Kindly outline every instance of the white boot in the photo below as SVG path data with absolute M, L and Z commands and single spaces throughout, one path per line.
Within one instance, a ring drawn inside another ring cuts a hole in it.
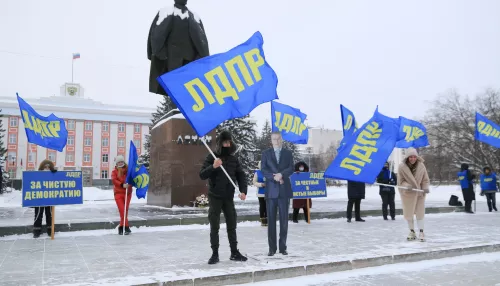
M 411 230 L 407 238 L 408 241 L 411 241 L 416 239 L 416 235 L 414 231 L 412 230 Z
M 424 233 L 422 230 L 419 234 L 419 239 L 421 242 L 425 242 L 425 238 Z

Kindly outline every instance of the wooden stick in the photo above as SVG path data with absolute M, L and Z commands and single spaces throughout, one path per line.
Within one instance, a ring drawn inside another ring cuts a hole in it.
M 310 218 L 311 216 L 310 211 L 310 207 L 309 200 L 311 199 L 306 199 L 307 209 L 308 224 L 312 223 L 311 222 Z
M 51 240 L 54 240 L 55 226 L 55 206 L 51 206 L 52 217 L 51 230 Z

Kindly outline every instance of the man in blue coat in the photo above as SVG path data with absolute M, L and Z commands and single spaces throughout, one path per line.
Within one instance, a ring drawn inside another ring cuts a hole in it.
M 265 195 L 267 208 L 268 222 L 268 239 L 269 251 L 268 256 L 272 256 L 277 252 L 276 231 L 277 212 L 279 208 L 280 231 L 279 240 L 279 252 L 284 255 L 288 254 L 286 245 L 288 226 L 288 212 L 291 198 L 293 197 L 293 194 L 289 177 L 294 173 L 294 163 L 293 156 L 290 150 L 282 148 L 283 140 L 280 132 L 273 132 L 271 135 L 272 144 L 273 148 L 267 149 L 262 153 L 261 168 L 263 174 L 266 180 L 266 191 Z

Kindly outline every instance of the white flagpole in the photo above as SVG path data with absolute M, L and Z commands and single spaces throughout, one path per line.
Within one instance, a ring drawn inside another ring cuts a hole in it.
M 223 171 L 236 190 L 241 194 L 238 189 L 238 188 L 231 178 L 228 174 L 222 164 L 220 167 Z M 209 147 L 205 141 L 206 140 L 201 138 L 199 139 L 203 142 L 207 149 L 213 157 L 215 161 L 217 158 Z
M 375 183 L 372 185 L 384 186 L 396 188 L 399 188 L 409 190 L 420 192 L 425 192 L 424 190 L 418 189 L 414 189 L 410 187 L 406 187 L 393 185 L 377 183 Z

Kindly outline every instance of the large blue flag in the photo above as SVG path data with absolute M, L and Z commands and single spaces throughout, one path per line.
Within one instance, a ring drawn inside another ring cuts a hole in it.
M 47 117 L 42 116 L 39 114 L 26 102 L 16 93 L 21 115 L 23 121 L 28 142 L 46 148 L 55 150 L 62 152 L 67 142 L 68 133 L 66 128 L 64 119 L 59 118 L 53 114 L 51 114 Z
M 245 116 L 260 104 L 271 101 L 278 98 L 276 89 L 278 81 L 276 74 L 265 59 L 263 48 L 263 36 L 257 31 L 250 39 L 227 52 L 202 58 L 158 77 L 158 81 L 169 95 L 199 136 L 204 136 L 221 123 L 226 120 Z
M 281 132 L 283 139 L 289 142 L 300 144 L 307 144 L 308 140 L 308 132 L 307 127 L 304 123 L 306 119 L 307 115 L 303 113 L 298 109 L 294 108 L 290 106 L 273 101 L 271 104 L 272 132 Z
M 427 133 L 425 126 L 419 122 L 402 117 L 399 117 L 400 123 L 400 140 L 396 144 L 396 148 L 406 148 L 415 147 L 413 148 L 425 147 L 429 145 Z
M 148 190 L 149 184 L 149 175 L 147 170 L 145 166 L 139 164 L 138 159 L 137 149 L 132 141 L 130 141 L 129 159 L 128 162 L 127 178 L 126 179 L 128 184 L 129 184 L 136 188 L 136 194 L 139 199 L 145 198 Z
M 484 116 L 476 112 L 475 133 L 475 140 L 481 141 L 497 148 L 500 148 L 500 126 L 490 120 Z
M 375 182 L 377 176 L 394 148 L 399 136 L 399 119 L 391 118 L 379 113 L 377 108 L 372 118 L 354 133 L 351 137 L 346 140 L 344 145 L 340 148 L 337 156 L 325 172 L 325 177 L 346 180 L 369 183 Z

